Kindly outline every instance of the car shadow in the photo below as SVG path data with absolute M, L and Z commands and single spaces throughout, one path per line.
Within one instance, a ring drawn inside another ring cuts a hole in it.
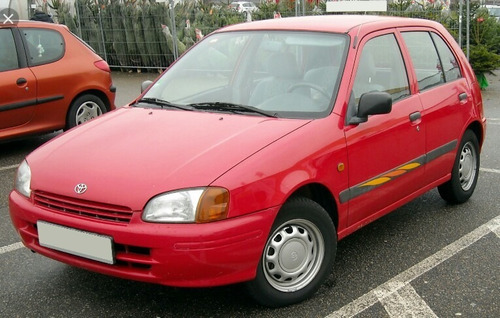
M 0 159 L 12 156 L 26 155 L 53 138 L 62 133 L 62 130 L 51 133 L 34 136 L 21 137 L 13 139 L 5 140 L 0 140 Z

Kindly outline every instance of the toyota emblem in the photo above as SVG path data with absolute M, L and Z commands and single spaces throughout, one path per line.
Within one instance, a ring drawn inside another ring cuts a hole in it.
M 78 194 L 84 194 L 82 193 L 86 192 L 87 188 L 88 188 L 86 184 L 82 183 L 75 185 L 74 191 Z

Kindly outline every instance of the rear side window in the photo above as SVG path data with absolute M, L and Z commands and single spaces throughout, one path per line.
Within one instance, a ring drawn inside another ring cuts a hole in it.
M 402 35 L 407 46 L 413 63 L 418 82 L 419 91 L 422 91 L 445 82 L 445 77 L 442 64 L 437 51 L 433 40 L 429 32 L 422 31 L 420 32 L 403 32 Z M 443 42 L 442 44 L 446 46 Z
M 14 40 L 13 35 L 11 29 L 0 29 L 0 72 L 10 70 L 17 69 L 19 66 L 18 61 L 18 57 Z
M 34 29 L 26 28 L 21 30 L 27 46 L 28 56 L 30 66 L 34 66 L 51 63 L 60 59 L 64 54 L 65 45 L 64 44 L 64 40 L 61 34 L 55 30 L 43 29 Z
M 442 63 L 445 79 L 446 83 L 462 77 L 457 59 L 455 57 L 450 49 L 441 37 L 434 33 L 431 33 L 433 39 L 435 44 Z

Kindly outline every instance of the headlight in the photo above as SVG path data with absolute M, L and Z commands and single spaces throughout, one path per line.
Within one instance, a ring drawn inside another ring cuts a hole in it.
M 17 171 L 17 173 L 15 181 L 15 189 L 20 193 L 25 196 L 29 198 L 31 194 L 30 183 L 31 185 L 31 171 L 29 166 L 26 160 L 24 160 L 19 167 Z
M 226 219 L 229 202 L 229 191 L 223 188 L 211 187 L 206 188 L 198 188 L 175 191 L 162 194 L 155 197 L 148 202 L 146 206 L 142 217 L 144 221 L 164 223 L 203 223 Z

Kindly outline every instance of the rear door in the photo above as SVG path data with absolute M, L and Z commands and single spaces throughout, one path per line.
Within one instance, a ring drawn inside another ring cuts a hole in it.
M 427 143 L 426 148 L 427 157 L 426 172 L 427 184 L 437 180 L 450 173 L 455 157 L 455 150 L 459 142 L 462 130 L 470 115 L 469 111 L 472 107 L 472 97 L 466 80 L 462 75 L 458 61 L 442 37 L 431 30 L 416 31 L 409 29 L 401 32 L 411 58 L 418 84 L 418 94 L 423 106 L 422 117 L 426 124 Z
M 16 28 L 0 28 L 0 90 L 1 94 L 0 103 L 0 131 L 6 129 L 27 124 L 32 118 L 35 110 L 36 102 L 36 90 L 37 88 L 35 76 L 27 66 L 24 56 L 24 50 Z
M 422 188 L 424 171 L 422 167 L 425 149 L 425 127 L 421 119 L 422 106 L 418 97 L 410 94 L 410 81 L 395 32 L 386 32 L 378 33 L 362 40 L 358 49 L 354 83 L 352 85 L 351 99 L 348 113 L 356 112 L 358 98 L 364 93 L 374 91 L 383 91 L 389 93 L 393 100 L 392 111 L 388 114 L 370 116 L 367 122 L 355 125 L 347 125 L 345 129 L 348 151 L 349 194 L 341 197 L 341 201 L 349 201 L 349 227 L 356 224 L 360 226 L 374 218 L 390 210 L 392 205 Z

